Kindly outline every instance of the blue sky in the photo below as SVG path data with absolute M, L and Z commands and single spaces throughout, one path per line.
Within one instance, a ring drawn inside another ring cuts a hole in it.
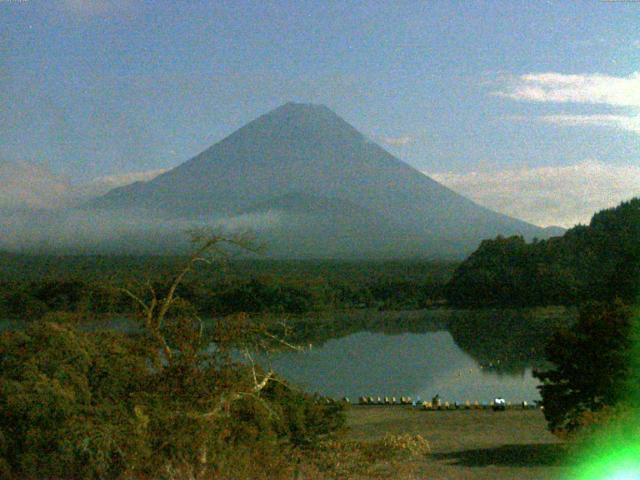
M 640 192 L 640 3 L 616 1 L 518 1 L 320 2 L 316 1 L 246 2 L 91 0 L 0 0 L 0 164 L 23 162 L 42 166 L 73 183 L 174 167 L 257 116 L 290 100 L 324 104 L 408 163 L 488 206 L 542 224 L 573 224 L 592 211 Z M 580 177 L 573 191 L 574 210 L 564 213 L 549 182 L 562 183 L 563 175 Z M 514 205 L 514 195 L 535 184 L 527 205 Z M 544 216 L 534 217 L 542 202 L 550 205 Z M 500 178 L 515 187 L 494 184 Z

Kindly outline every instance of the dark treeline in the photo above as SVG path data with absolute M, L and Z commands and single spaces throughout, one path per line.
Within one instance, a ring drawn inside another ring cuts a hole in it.
M 575 305 L 587 301 L 610 301 L 616 298 L 629 302 L 635 301 L 640 273 L 640 199 L 634 199 L 615 208 L 601 211 L 595 214 L 588 226 L 578 226 L 568 230 L 564 236 L 528 243 L 518 236 L 483 241 L 479 248 L 457 268 L 446 289 L 446 296 L 449 304 L 459 306 L 524 306 L 547 305 Z
M 238 261 L 202 269 L 179 286 L 178 294 L 205 317 L 225 315 L 241 312 L 302 314 L 307 312 L 360 308 L 372 308 L 384 310 L 425 308 L 442 301 L 444 286 L 455 266 L 448 263 L 405 262 L 314 262 Z M 168 288 L 176 265 L 184 259 L 177 257 L 53 257 L 37 257 L 4 255 L 0 285 L 0 319 L 37 319 L 49 312 L 74 312 L 89 316 L 126 315 L 137 311 L 133 302 L 121 289 L 135 290 L 141 288 L 136 278 L 147 278 L 159 293 Z
M 417 259 L 371 261 L 365 260 L 290 260 L 259 258 L 241 258 L 215 262 L 201 265 L 192 274 L 193 278 L 214 279 L 234 277 L 240 278 L 255 277 L 268 275 L 293 279 L 322 278 L 331 281 L 348 280 L 355 283 L 372 279 L 389 278 L 408 281 L 422 280 L 429 278 L 447 281 L 459 262 L 445 261 L 433 261 Z M 0 278 L 24 280 L 47 278 L 67 278 L 102 279 L 115 277 L 123 279 L 163 278 L 174 273 L 185 261 L 185 256 L 154 255 L 33 255 L 0 251 Z

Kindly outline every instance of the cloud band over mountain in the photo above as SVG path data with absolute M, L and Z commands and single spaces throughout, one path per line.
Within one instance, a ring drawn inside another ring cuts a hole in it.
M 493 171 L 475 171 L 467 173 L 439 172 L 425 172 L 431 177 L 458 192 L 471 198 L 482 205 L 541 226 L 557 225 L 569 227 L 579 223 L 587 223 L 595 211 L 613 206 L 636 195 L 640 195 L 640 165 L 612 166 L 596 160 L 586 160 L 573 165 L 522 168 Z M 105 193 L 111 189 L 138 181 L 148 181 L 165 172 L 165 169 L 106 176 L 97 178 L 87 184 L 73 185 L 66 179 L 53 173 L 45 167 L 28 163 L 13 164 L 1 163 L 0 168 L 0 180 L 6 187 L 0 193 L 0 208 L 54 209 L 72 205 L 80 199 L 88 199 Z M 243 218 L 233 219 L 231 223 L 245 223 Z
M 458 192 L 494 210 L 543 226 L 557 225 L 567 227 L 580 223 L 588 223 L 594 212 L 605 208 L 609 208 L 640 194 L 640 165 L 609 165 L 596 160 L 586 160 L 573 165 L 563 166 L 529 167 L 492 171 L 477 171 L 466 173 L 428 173 L 431 177 Z

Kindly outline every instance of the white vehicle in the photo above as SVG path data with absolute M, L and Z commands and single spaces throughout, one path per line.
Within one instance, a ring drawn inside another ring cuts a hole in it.
M 496 411 L 502 411 L 506 410 L 506 402 L 504 398 L 499 397 L 494 399 L 493 404 L 493 410 Z

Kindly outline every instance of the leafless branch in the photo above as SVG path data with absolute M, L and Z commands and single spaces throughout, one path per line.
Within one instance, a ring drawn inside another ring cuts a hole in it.
M 304 347 L 290 343 L 285 340 L 284 339 L 265 330 L 262 334 L 267 337 L 288 348 L 292 349 L 292 350 L 301 352 L 304 351 Z

